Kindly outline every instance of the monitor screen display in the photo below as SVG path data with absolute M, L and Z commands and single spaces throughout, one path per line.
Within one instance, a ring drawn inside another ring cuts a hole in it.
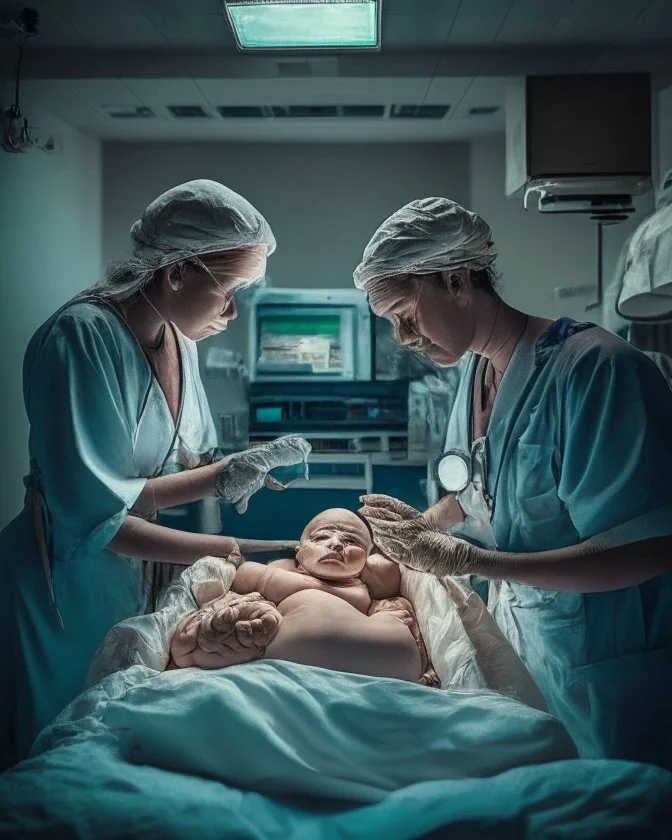
M 283 374 L 328 375 L 340 374 L 343 369 L 343 339 L 340 313 L 317 314 L 301 313 L 289 314 L 260 314 L 258 326 L 258 348 L 257 369 L 260 374 Z

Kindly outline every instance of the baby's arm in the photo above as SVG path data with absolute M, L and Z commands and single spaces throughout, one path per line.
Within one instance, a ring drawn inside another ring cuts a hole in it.
M 274 564 L 265 565 L 253 562 L 245 562 L 237 569 L 232 588 L 234 592 L 245 594 L 252 592 L 259 592 L 266 598 L 278 604 L 286 598 L 300 591 L 315 590 L 332 594 L 343 599 L 361 612 L 366 613 L 370 605 L 370 599 L 365 586 L 333 586 L 309 575 L 295 572 Z
M 367 587 L 373 600 L 382 600 L 400 595 L 401 579 L 401 573 L 398 564 L 386 559 L 382 554 L 372 554 L 368 558 L 360 577 Z

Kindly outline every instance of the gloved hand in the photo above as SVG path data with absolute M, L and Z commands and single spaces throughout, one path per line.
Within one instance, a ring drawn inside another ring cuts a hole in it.
M 439 577 L 469 574 L 475 561 L 473 547 L 468 543 L 440 531 L 431 516 L 423 514 L 398 499 L 382 495 L 367 495 L 360 498 L 364 505 L 358 512 L 368 523 L 372 530 L 375 544 L 387 558 L 416 570 L 427 572 Z
M 268 474 L 272 469 L 282 466 L 288 466 L 307 461 L 312 446 L 304 439 L 295 435 L 281 437 L 275 440 L 230 456 L 224 461 L 215 474 L 215 492 L 217 496 L 233 503 L 237 512 L 243 514 L 247 509 L 249 498 L 264 485 L 276 490 L 282 490 L 287 488 Z

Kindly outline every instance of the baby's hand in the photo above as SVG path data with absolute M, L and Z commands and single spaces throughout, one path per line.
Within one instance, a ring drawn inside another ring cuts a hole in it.
M 176 667 L 220 668 L 255 660 L 262 657 L 267 646 L 277 633 L 282 618 L 275 605 L 264 599 L 258 592 L 244 595 L 229 593 L 184 619 L 178 627 L 171 641 L 171 655 Z

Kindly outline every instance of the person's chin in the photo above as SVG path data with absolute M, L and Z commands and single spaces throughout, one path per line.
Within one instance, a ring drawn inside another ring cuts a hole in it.
M 226 325 L 222 328 L 216 328 L 208 327 L 202 330 L 195 334 L 187 334 L 187 338 L 188 337 L 197 342 L 201 341 L 205 339 L 221 333 L 226 330 Z
M 448 352 L 437 345 L 432 344 L 431 346 L 423 350 L 426 356 L 435 364 L 441 367 L 452 367 L 458 364 L 461 358 L 462 357 L 457 357 L 453 354 Z

